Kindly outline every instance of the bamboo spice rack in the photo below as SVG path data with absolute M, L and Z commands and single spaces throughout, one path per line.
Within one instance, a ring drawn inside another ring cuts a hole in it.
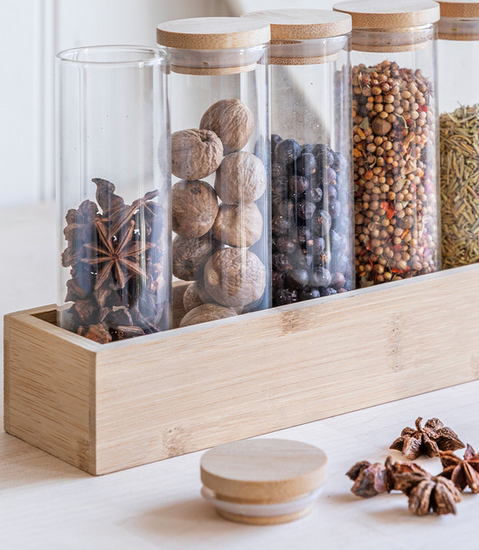
M 245 438 L 473 380 L 479 378 L 479 264 L 333 296 L 103 345 L 57 327 L 54 305 L 11 314 L 5 317 L 5 431 L 91 474 L 100 475 L 203 449 L 233 440 Z M 182 287 L 177 287 L 177 305 L 181 302 Z

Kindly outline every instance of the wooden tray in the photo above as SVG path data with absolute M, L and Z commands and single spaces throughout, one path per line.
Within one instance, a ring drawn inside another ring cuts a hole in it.
M 100 475 L 232 441 L 411 396 L 479 378 L 479 264 L 343 294 L 119 342 L 101 345 L 57 327 L 54 305 L 6 315 L 5 322 L 5 431 L 91 474 Z M 177 287 L 177 301 L 183 288 Z

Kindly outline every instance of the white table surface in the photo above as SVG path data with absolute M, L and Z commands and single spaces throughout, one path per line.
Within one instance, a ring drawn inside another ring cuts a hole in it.
M 406 425 L 412 426 L 416 417 L 438 417 L 479 450 L 479 381 L 265 435 L 298 440 L 322 447 L 329 457 L 329 475 L 323 492 L 310 515 L 296 522 L 275 526 L 251 526 L 232 523 L 222 519 L 200 497 L 199 463 L 201 452 L 168 460 L 101 477 L 92 477 L 5 433 L 0 432 L 0 550 L 201 550 L 205 549 L 242 550 L 273 549 L 278 550 L 339 549 L 369 550 L 478 549 L 479 496 L 466 493 L 458 507 L 458 515 L 417 517 L 407 512 L 407 498 L 399 494 L 384 495 L 363 501 L 350 493 L 351 481 L 343 474 L 356 462 L 362 460 L 383 461 L 388 454 L 388 446 Z M 0 314 L 54 302 L 56 262 L 55 217 L 53 205 L 41 205 L 0 213 L 0 240 L 6 251 L 0 260 Z M 441 470 L 439 459 L 421 459 L 421 464 L 434 474 Z

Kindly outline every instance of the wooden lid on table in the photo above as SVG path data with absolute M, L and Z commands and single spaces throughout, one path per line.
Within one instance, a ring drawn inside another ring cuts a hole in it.
M 205 453 L 201 459 L 201 480 L 206 487 L 216 493 L 217 498 L 233 502 L 255 504 L 268 504 L 288 502 L 310 493 L 321 486 L 325 480 L 327 460 L 325 453 L 320 449 L 311 445 L 296 441 L 276 439 L 254 439 L 235 442 L 219 446 Z
M 449 0 L 445 1 L 441 0 L 437 0 L 440 6 L 441 17 L 460 18 L 479 18 L 479 1 L 475 0 Z
M 410 27 L 416 27 L 437 22 L 440 17 L 440 9 L 438 3 L 428 0 L 350 0 L 333 5 L 333 10 L 346 13 L 351 15 L 353 28 L 390 29 Z
M 257 19 L 265 21 L 271 25 L 271 40 L 301 40 L 327 38 L 331 37 L 340 36 L 349 33 L 352 29 L 351 17 L 347 14 L 327 10 L 305 9 L 284 9 L 280 10 L 268 10 L 252 12 L 244 15 L 243 17 Z
M 270 42 L 270 28 L 268 23 L 260 20 L 236 17 L 205 17 L 199 18 L 181 19 L 162 23 L 157 26 L 157 43 L 170 48 L 201 50 L 214 50 L 244 48 L 264 44 Z

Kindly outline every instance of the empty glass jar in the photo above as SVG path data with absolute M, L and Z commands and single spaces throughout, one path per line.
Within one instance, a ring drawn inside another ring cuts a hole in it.
M 185 313 L 180 326 L 218 319 L 270 307 L 271 301 L 270 276 L 270 218 L 269 148 L 264 145 L 269 134 L 268 83 L 266 52 L 270 37 L 269 24 L 252 20 L 220 17 L 177 20 L 160 24 L 157 28 L 157 42 L 171 51 L 172 174 L 177 178 L 172 188 L 173 258 L 173 274 L 178 279 L 189 283 L 183 301 Z
M 389 3 L 382 0 L 354 1 L 337 3 L 333 9 L 351 14 L 353 22 L 352 44 L 353 130 L 357 284 L 362 287 L 434 272 L 440 267 L 437 173 L 436 39 L 439 8 L 436 2 L 411 0 Z
M 58 302 L 58 325 L 101 343 L 147 334 L 167 329 L 171 326 L 170 295 L 171 279 L 170 256 L 170 177 L 167 96 L 167 75 L 170 58 L 165 50 L 125 46 L 99 46 L 63 51 L 57 57 L 57 190 L 61 260 Z

